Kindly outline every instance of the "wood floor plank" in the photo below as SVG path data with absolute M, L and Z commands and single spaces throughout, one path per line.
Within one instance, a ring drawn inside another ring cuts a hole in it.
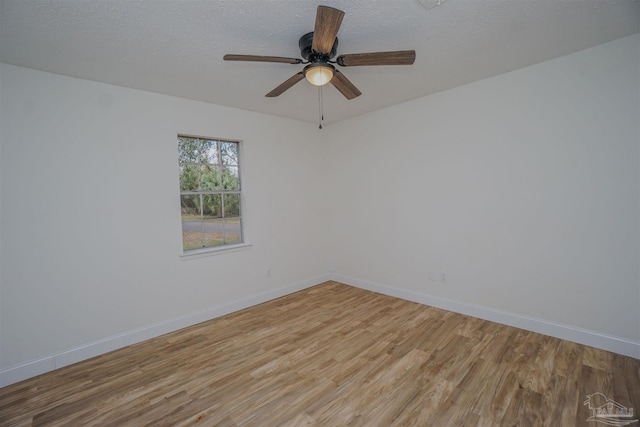
M 591 412 L 583 403 L 589 394 L 600 392 L 624 406 L 640 412 L 640 360 L 332 282 L 327 283 L 76 364 L 0 389 L 0 426 L 230 426 L 417 426 L 584 425 Z

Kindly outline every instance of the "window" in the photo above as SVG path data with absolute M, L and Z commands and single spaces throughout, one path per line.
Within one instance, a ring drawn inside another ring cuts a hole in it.
M 184 252 L 200 249 L 243 243 L 242 229 L 239 142 L 189 136 L 178 135 L 177 141 L 178 145 L 179 171 L 183 248 Z

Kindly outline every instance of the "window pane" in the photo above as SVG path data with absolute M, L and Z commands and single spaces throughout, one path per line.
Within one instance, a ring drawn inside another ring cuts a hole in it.
M 194 191 L 198 189 L 200 177 L 200 167 L 193 164 L 185 164 L 180 166 L 180 191 Z
M 216 141 L 210 141 L 210 143 L 206 148 L 206 163 L 214 164 L 218 164 L 220 163 L 218 150 L 218 142 Z
M 211 163 L 209 161 L 209 156 L 211 152 L 216 150 L 216 141 L 204 139 L 195 139 L 199 143 L 198 156 L 196 162 L 203 164 Z
M 225 231 L 224 238 L 226 244 L 240 243 L 242 242 L 241 233 L 241 226 L 240 217 L 235 219 L 225 219 Z
M 214 165 L 205 165 L 200 168 L 201 177 L 200 175 L 200 190 L 210 191 L 220 189 L 221 184 L 218 169 L 218 167 Z
M 220 149 L 222 157 L 222 163 L 226 165 L 238 165 L 238 143 L 232 142 L 220 142 Z
M 181 195 L 181 212 L 184 221 L 185 216 L 190 217 L 198 217 L 195 219 L 200 220 L 200 195 Z
M 200 214 L 200 195 L 183 195 L 181 199 L 182 225 L 183 243 L 183 249 L 185 250 L 198 248 L 202 247 L 202 222 Z
M 201 144 L 197 139 L 193 138 L 183 137 L 179 137 L 178 139 L 179 161 L 181 165 L 187 163 L 201 163 L 200 158 Z
M 239 194 L 224 194 L 224 211 L 223 215 L 225 218 L 238 217 L 240 216 L 240 199 Z
M 201 248 L 203 247 L 202 234 L 199 226 L 195 228 L 195 224 L 189 224 L 185 226 L 185 223 L 183 223 L 183 229 L 182 233 L 183 241 L 183 250 L 189 250 Z
M 218 194 L 203 194 L 202 197 L 202 209 L 204 218 L 222 218 L 222 195 Z
M 238 171 L 238 166 L 224 166 L 222 170 L 221 185 L 221 189 L 226 190 L 236 190 L 236 191 L 240 190 L 240 185 Z
M 210 217 L 207 217 L 203 223 L 203 232 L 204 246 L 215 246 L 219 245 L 224 244 L 224 224 L 222 219 L 218 219 Z
M 178 137 L 178 155 L 179 163 L 182 168 L 183 164 L 195 162 L 197 155 L 197 151 L 199 147 L 199 143 L 198 145 L 193 138 L 182 137 Z

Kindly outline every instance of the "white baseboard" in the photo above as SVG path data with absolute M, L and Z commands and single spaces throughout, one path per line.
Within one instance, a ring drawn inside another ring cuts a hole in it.
M 330 276 L 332 280 L 356 287 L 399 298 L 498 323 L 597 348 L 635 358 L 640 360 L 640 343 L 626 339 L 608 335 L 568 325 L 478 305 L 441 298 L 375 283 L 347 276 L 332 273 Z
M 172 332 L 268 301 L 320 284 L 331 279 L 329 275 L 321 275 L 290 285 L 258 294 L 198 312 L 154 324 L 96 341 L 36 360 L 8 368 L 0 371 L 0 388 L 66 366 L 115 350 Z
M 184 328 L 206 321 L 302 290 L 330 280 L 391 296 L 519 328 L 640 359 L 640 343 L 629 340 L 571 326 L 486 307 L 432 296 L 379 284 L 351 277 L 331 273 L 311 278 L 300 282 L 211 308 L 207 310 L 168 320 L 93 342 L 0 371 L 0 388 L 75 363 Z

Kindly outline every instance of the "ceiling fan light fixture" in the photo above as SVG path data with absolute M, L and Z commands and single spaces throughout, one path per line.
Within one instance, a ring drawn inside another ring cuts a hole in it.
M 333 77 L 335 69 L 332 65 L 324 63 L 319 65 L 313 64 L 308 65 L 304 70 L 304 75 L 307 81 L 313 85 L 318 86 L 322 86 L 330 82 Z

